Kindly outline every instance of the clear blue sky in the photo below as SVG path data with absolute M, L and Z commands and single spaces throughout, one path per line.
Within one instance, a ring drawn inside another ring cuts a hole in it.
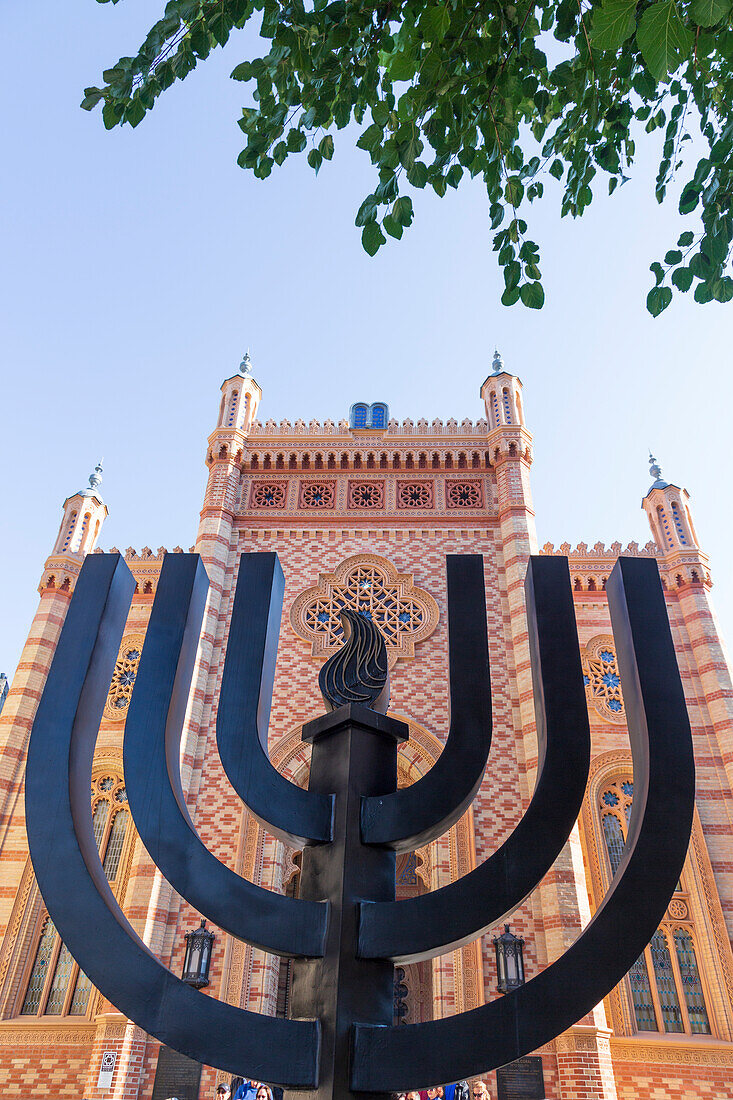
M 353 215 L 373 182 L 368 158 L 337 135 L 335 160 L 315 178 L 302 160 L 292 160 L 262 183 L 235 167 L 242 139 L 236 123 L 245 90 L 227 75 L 246 52 L 242 35 L 164 98 L 138 130 L 104 132 L 99 114 L 79 111 L 82 91 L 122 54 L 132 53 L 163 3 L 40 0 L 32 5 L 7 5 L 3 13 L 3 125 L 1 319 L 3 371 L 0 461 L 4 507 L 0 562 L 4 579 L 0 669 L 12 674 L 37 603 L 36 585 L 57 531 L 63 499 L 83 485 L 100 454 L 106 459 L 103 492 L 110 511 L 101 546 L 191 545 L 205 486 L 204 447 L 218 410 L 220 385 L 249 345 L 263 394 L 261 418 L 340 418 L 354 400 L 386 400 L 394 417 L 480 417 L 479 385 L 489 371 L 494 344 L 524 383 L 527 420 L 536 440 L 533 485 L 540 542 L 648 541 L 649 529 L 639 503 L 650 484 L 646 456 L 652 446 L 668 479 L 689 488 L 698 534 L 711 558 L 715 601 L 726 633 L 733 627 L 729 485 L 732 390 L 729 365 L 733 306 L 698 306 L 686 296 L 655 321 L 644 310 L 650 263 L 671 247 L 680 229 L 676 213 L 659 208 L 653 198 L 654 159 L 646 154 L 634 178 L 610 200 L 600 198 L 581 221 L 560 220 L 556 204 L 533 214 L 533 234 L 542 247 L 547 306 L 539 313 L 503 308 L 482 189 L 478 181 L 441 200 L 419 192 L 414 228 L 371 260 L 362 250 Z

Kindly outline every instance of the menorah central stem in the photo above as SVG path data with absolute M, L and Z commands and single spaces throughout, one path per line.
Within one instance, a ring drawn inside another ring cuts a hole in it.
M 305 899 L 330 901 L 330 913 L 324 957 L 294 960 L 291 1001 L 291 1017 L 319 1017 L 322 1029 L 319 1087 L 312 1092 L 291 1094 L 301 1100 L 347 1100 L 354 1095 L 349 1086 L 351 1027 L 356 1022 L 392 1025 L 394 967 L 390 960 L 357 958 L 358 904 L 361 900 L 388 901 L 395 899 L 395 851 L 362 844 L 360 826 L 361 796 L 389 794 L 397 788 L 397 745 L 408 737 L 408 726 L 353 703 L 305 725 L 302 740 L 313 742 L 309 790 L 335 794 L 333 843 L 303 849 L 300 896 Z M 384 1095 L 375 1093 L 358 1093 L 360 1100 Z

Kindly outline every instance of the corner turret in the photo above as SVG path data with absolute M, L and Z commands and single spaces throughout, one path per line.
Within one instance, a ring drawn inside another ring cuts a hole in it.
M 64 501 L 62 519 L 52 554 L 46 562 L 39 590 L 58 587 L 64 591 L 71 592 L 85 556 L 96 548 L 102 524 L 109 513 L 99 490 L 102 480 L 103 465 L 101 459 L 88 478 L 88 486 L 78 491 Z
M 650 452 L 649 459 L 650 473 L 654 480 L 642 502 L 642 506 L 647 514 L 654 539 L 660 551 L 666 555 L 678 551 L 686 553 L 700 550 L 689 507 L 689 495 L 686 490 L 674 484 L 667 483 L 662 476 L 662 470 L 655 457 Z

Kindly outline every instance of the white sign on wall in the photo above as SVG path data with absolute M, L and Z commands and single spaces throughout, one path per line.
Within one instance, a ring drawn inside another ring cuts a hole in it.
M 116 1064 L 117 1056 L 117 1051 L 103 1051 L 97 1086 L 98 1089 L 108 1089 L 112 1087 L 112 1080 Z

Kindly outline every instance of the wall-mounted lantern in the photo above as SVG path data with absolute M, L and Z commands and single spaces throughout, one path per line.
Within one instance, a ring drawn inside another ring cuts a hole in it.
M 201 989 L 209 984 L 209 972 L 213 942 L 215 938 L 214 934 L 206 928 L 206 921 L 202 919 L 200 926 L 196 929 L 190 931 L 185 934 L 186 945 L 182 976 L 182 980 L 195 988 Z
M 525 980 L 524 971 L 523 950 L 524 942 L 523 938 L 515 936 L 510 930 L 510 926 L 506 923 L 504 933 L 497 937 L 493 938 L 496 956 L 496 963 L 499 992 L 506 993 L 524 984 Z

